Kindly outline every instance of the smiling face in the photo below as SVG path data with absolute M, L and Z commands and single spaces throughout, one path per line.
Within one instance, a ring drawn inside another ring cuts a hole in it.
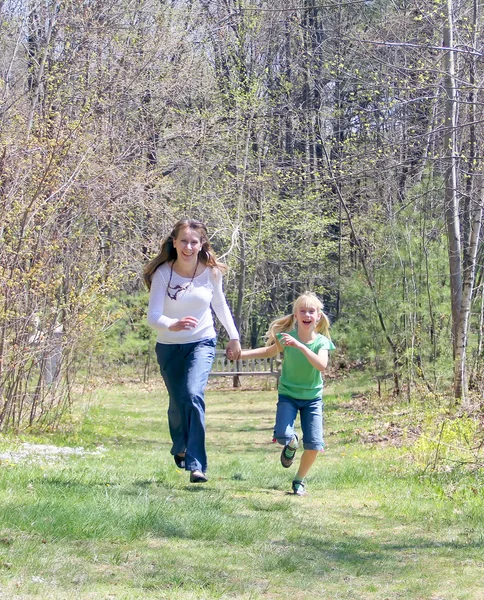
M 320 309 L 316 306 L 311 304 L 304 303 L 299 305 L 295 310 L 294 316 L 297 322 L 298 330 L 305 330 L 310 331 L 314 330 L 315 326 L 319 321 L 321 317 Z
M 173 242 L 173 246 L 177 253 L 177 259 L 180 263 L 189 265 L 193 264 L 197 261 L 199 253 L 202 247 L 201 234 L 197 231 L 188 227 L 181 228 Z

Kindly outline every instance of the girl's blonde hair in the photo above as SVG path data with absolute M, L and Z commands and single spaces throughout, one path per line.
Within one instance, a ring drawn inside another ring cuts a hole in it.
M 177 238 L 181 230 L 185 228 L 191 229 L 199 234 L 202 246 L 199 255 L 199 260 L 206 265 L 213 268 L 217 268 L 224 273 L 228 268 L 222 263 L 218 262 L 217 257 L 210 244 L 206 226 L 200 221 L 188 219 L 182 219 L 177 222 L 169 235 L 163 240 L 159 254 L 156 256 L 145 265 L 143 271 L 143 278 L 148 290 L 150 289 L 153 275 L 157 268 L 167 261 L 175 261 L 177 257 L 177 252 L 172 242 Z
M 306 291 L 297 298 L 293 305 L 293 313 L 275 320 L 270 324 L 269 329 L 266 335 L 267 339 L 266 345 L 268 346 L 275 343 L 279 345 L 277 334 L 287 332 L 293 330 L 297 325 L 295 315 L 301 306 L 315 307 L 321 316 L 315 327 L 315 331 L 324 335 L 329 338 L 329 334 L 330 324 L 329 319 L 323 311 L 324 305 L 314 293 Z

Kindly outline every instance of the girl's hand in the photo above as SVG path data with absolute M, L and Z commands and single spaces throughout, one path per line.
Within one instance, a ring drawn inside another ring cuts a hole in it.
M 170 325 L 168 329 L 171 331 L 179 331 L 190 330 L 196 327 L 198 323 L 198 321 L 195 317 L 187 316 L 175 322 L 174 324 Z
M 286 333 L 282 333 L 280 341 L 283 346 L 290 346 L 298 348 L 303 347 L 303 346 L 300 342 L 290 335 Z
M 226 350 L 226 355 L 229 360 L 237 360 L 240 358 L 241 352 L 241 348 L 240 341 L 235 339 L 229 341 Z

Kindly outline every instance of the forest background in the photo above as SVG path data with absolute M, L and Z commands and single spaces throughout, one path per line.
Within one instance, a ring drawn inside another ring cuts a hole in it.
M 482 211 L 482 140 L 483 44 L 481 7 L 477 0 L 341 1 L 311 0 L 0 0 L 0 426 L 3 431 L 56 426 L 71 403 L 78 376 L 94 372 L 111 373 L 123 365 L 140 370 L 144 378 L 152 366 L 153 336 L 145 323 L 147 296 L 141 281 L 142 264 L 154 255 L 176 220 L 185 215 L 206 222 L 215 250 L 231 268 L 224 285 L 245 346 L 261 344 L 269 321 L 289 311 L 294 297 L 308 288 L 323 297 L 337 348 L 332 367 L 341 372 L 364 366 L 395 395 L 432 394 L 447 408 L 450 402 L 469 414 L 481 411 L 484 304 L 481 233 Z

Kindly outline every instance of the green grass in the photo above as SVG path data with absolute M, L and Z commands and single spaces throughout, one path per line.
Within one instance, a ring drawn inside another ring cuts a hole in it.
M 421 417 L 418 406 L 384 406 L 350 394 L 343 383 L 328 389 L 325 401 L 326 452 L 319 458 L 308 480 L 308 496 L 301 498 L 288 494 L 294 469 L 281 469 L 278 446 L 271 443 L 276 392 L 213 390 L 207 393 L 209 484 L 189 485 L 187 473 L 179 471 L 171 458 L 166 419 L 167 398 L 160 384 L 128 384 L 100 390 L 70 432 L 48 436 L 0 439 L 0 598 L 16 599 L 232 599 L 248 599 L 395 600 L 483 600 L 484 551 L 483 484 L 481 471 L 462 467 L 438 473 L 422 469 L 415 460 L 411 439 L 404 433 Z M 23 442 L 85 448 L 82 454 L 19 456 Z

